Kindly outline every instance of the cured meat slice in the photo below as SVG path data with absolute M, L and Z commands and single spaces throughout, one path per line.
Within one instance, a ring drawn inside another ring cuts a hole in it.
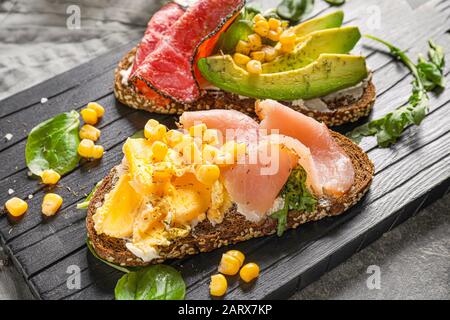
M 134 84 L 139 78 L 156 91 L 176 101 L 184 103 L 189 103 L 194 101 L 199 97 L 200 93 L 194 74 L 192 66 L 197 48 L 205 39 L 209 39 L 211 34 L 219 32 L 227 21 L 233 18 L 236 12 L 242 9 L 245 2 L 244 0 L 200 0 L 188 8 L 188 9 L 171 27 L 158 44 L 156 49 L 146 57 L 144 61 L 137 69 L 131 79 Z

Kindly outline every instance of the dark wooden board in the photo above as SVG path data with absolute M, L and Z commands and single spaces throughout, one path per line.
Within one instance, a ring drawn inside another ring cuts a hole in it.
M 20 222 L 14 223 L 3 214 L 0 218 L 0 240 L 38 299 L 112 299 L 115 282 L 122 275 L 93 258 L 86 247 L 85 211 L 76 209 L 76 205 L 91 189 L 122 158 L 121 147 L 125 139 L 141 128 L 149 117 L 156 118 L 170 126 L 174 125 L 175 117 L 156 115 L 130 109 L 116 101 L 112 93 L 113 69 L 124 53 L 137 43 L 133 41 L 112 52 L 0 102 L 0 137 L 12 132 L 14 138 L 0 144 L 0 154 L 2 162 L 0 169 L 0 202 L 4 203 L 8 198 L 8 188 L 14 189 L 16 194 L 24 198 L 32 193 L 33 199 L 28 201 L 30 210 Z M 335 266 L 448 191 L 450 184 L 450 126 L 448 114 L 450 91 L 445 91 L 439 95 L 431 94 L 431 109 L 421 126 L 408 128 L 401 140 L 390 149 L 377 148 L 374 139 L 368 138 L 360 144 L 375 164 L 376 174 L 369 194 L 356 206 L 341 216 L 307 224 L 278 238 L 274 236 L 248 241 L 234 246 L 246 253 L 248 259 L 258 262 L 262 268 L 260 277 L 254 286 L 243 287 L 236 281 L 231 281 L 227 299 L 286 298 L 296 290 L 304 287 Z M 100 124 L 102 131 L 101 142 L 107 152 L 99 163 L 82 162 L 77 168 L 62 178 L 56 191 L 64 197 L 63 209 L 54 218 L 44 220 L 40 214 L 40 205 L 44 194 L 48 189 L 28 177 L 23 155 L 28 131 L 35 125 L 53 115 L 73 109 L 78 110 L 90 101 L 98 101 L 108 109 Z M 417 7 L 406 1 L 349 0 L 343 7 L 346 14 L 345 24 L 359 25 L 363 33 L 379 35 L 407 49 L 412 56 L 427 49 L 427 39 L 431 37 L 450 53 L 450 35 L 448 31 L 450 8 L 444 1 L 429 1 Z M 363 39 L 355 50 L 367 56 L 368 65 L 374 72 L 374 82 L 377 88 L 377 102 L 370 118 L 376 118 L 406 102 L 411 90 L 411 77 L 406 69 L 374 43 Z M 210 275 L 215 272 L 221 254 L 226 248 L 176 261 L 169 262 L 182 272 L 188 287 L 187 299 L 209 298 L 207 287 Z M 67 267 L 77 265 L 81 272 L 81 289 L 72 291 L 67 288 Z M 309 15 L 314 16 L 335 10 L 322 1 L 316 1 L 315 10 Z M 380 19 L 379 30 L 369 23 L 378 9 Z M 350 130 L 353 124 L 336 129 L 342 132 Z M 40 104 L 41 97 L 50 98 L 46 104 Z M 445 77 L 450 81 L 448 72 Z

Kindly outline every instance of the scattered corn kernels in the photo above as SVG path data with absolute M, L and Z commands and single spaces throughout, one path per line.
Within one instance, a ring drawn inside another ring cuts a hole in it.
M 295 43 L 289 43 L 287 44 L 282 44 L 281 47 L 281 52 L 288 53 L 289 53 L 293 52 L 296 46 Z
M 261 20 L 257 22 L 256 22 L 254 26 L 254 31 L 259 35 L 263 37 L 266 37 L 268 34 L 270 29 L 269 26 L 268 22 L 265 20 Z
M 239 268 L 240 267 L 242 266 L 245 260 L 245 256 L 241 251 L 237 250 L 230 250 L 226 252 L 226 254 L 234 257 L 239 260 L 240 264 Z
M 152 145 L 151 149 L 152 151 L 152 160 L 155 162 L 159 162 L 163 161 L 167 154 L 168 150 L 168 146 L 163 142 L 159 141 L 155 141 Z
M 234 275 L 238 273 L 241 265 L 240 260 L 235 257 L 226 253 L 222 255 L 220 263 L 218 269 L 219 272 L 226 275 Z
M 41 175 L 42 182 L 45 184 L 55 184 L 59 181 L 61 177 L 60 174 L 55 171 L 51 169 L 46 169 L 48 170 L 44 170 Z
M 266 21 L 266 19 L 262 14 L 258 14 L 254 16 L 253 21 L 255 23 L 259 22 L 260 21 Z
M 149 126 L 148 122 L 144 129 L 144 134 L 147 139 L 152 141 L 163 140 L 166 134 L 167 130 L 167 129 L 164 125 L 160 124 L 159 123 L 153 126 Z
M 189 132 L 190 136 L 195 137 L 202 138 L 203 134 L 206 130 L 207 129 L 206 125 L 202 123 L 202 124 L 195 125 L 189 128 Z
M 277 51 L 274 47 L 268 46 L 264 46 L 262 49 L 262 50 L 265 54 L 265 61 L 269 62 L 274 60 L 278 55 Z
M 226 293 L 228 285 L 225 276 L 221 274 L 211 275 L 211 280 L 209 288 L 210 288 L 210 294 L 213 296 L 222 296 Z
M 261 74 L 262 72 L 262 66 L 260 61 L 256 60 L 252 60 L 248 62 L 246 66 L 246 70 L 250 73 L 255 74 Z
M 217 130 L 213 129 L 206 129 L 203 135 L 203 141 L 209 144 L 213 145 L 217 145 L 219 142 L 219 133 Z
M 99 145 L 95 145 L 93 148 L 92 152 L 92 156 L 90 156 L 94 159 L 98 159 L 102 158 L 104 153 L 104 149 L 103 146 Z
M 216 158 L 219 153 L 219 149 L 213 146 L 207 144 L 203 146 L 202 151 L 202 158 L 205 163 L 213 164 L 214 163 Z
M 55 214 L 59 209 L 61 207 L 63 200 L 61 196 L 53 193 L 47 193 L 44 197 L 42 204 L 42 213 L 47 216 L 51 216 Z
M 281 28 L 281 21 L 275 18 L 269 18 L 268 23 L 269 27 L 271 30 L 275 30 L 276 31 L 280 26 Z
M 95 146 L 93 141 L 88 139 L 82 139 L 78 147 L 78 153 L 81 157 L 86 158 L 91 158 L 93 154 L 93 152 L 94 146 Z
M 183 133 L 179 131 L 175 130 L 169 130 L 166 134 L 166 140 L 169 146 L 172 147 L 181 142 L 183 138 Z
M 268 33 L 267 38 L 271 40 L 272 41 L 279 41 L 280 35 L 280 33 L 275 30 L 270 30 Z
M 252 34 L 248 36 L 248 41 L 250 48 L 252 51 L 260 49 L 262 45 L 262 41 L 260 36 L 257 34 Z
M 79 135 L 81 139 L 88 139 L 94 141 L 94 142 L 98 140 L 100 136 L 101 132 L 100 130 L 91 125 L 87 124 L 86 124 L 82 126 L 79 132 Z
M 198 164 L 202 163 L 201 152 L 201 151 L 197 145 L 194 141 L 187 143 L 183 145 L 182 152 L 184 161 L 188 164 Z M 184 142 L 180 143 L 183 144 L 183 143 Z
M 5 207 L 7 211 L 8 211 L 11 216 L 16 217 L 22 216 L 27 210 L 28 208 L 28 204 L 23 200 L 17 197 L 14 197 L 5 202 Z
M 291 44 L 295 43 L 296 39 L 296 34 L 290 31 L 284 31 L 280 36 L 279 41 L 283 44 Z
M 265 60 L 265 52 L 263 51 L 253 51 L 251 54 L 251 58 L 254 60 L 261 61 L 259 62 L 264 62 Z
M 259 276 L 259 272 L 260 270 L 258 265 L 254 263 L 248 263 L 242 267 L 240 271 L 240 275 L 241 279 L 248 283 Z
M 235 53 L 233 56 L 233 58 L 236 64 L 241 65 L 245 65 L 251 60 L 248 56 L 241 53 Z
M 80 111 L 82 118 L 84 122 L 91 125 L 95 125 L 98 121 L 98 117 L 97 112 L 93 109 L 85 108 Z
M 195 173 L 196 175 L 197 180 L 206 185 L 211 185 L 218 180 L 218 179 L 220 175 L 220 170 L 218 166 L 213 164 L 203 164 L 205 165 L 201 165 L 197 168 Z
M 247 144 L 242 143 L 238 143 L 234 141 L 230 141 L 225 143 L 222 147 L 223 152 L 232 156 L 232 160 L 235 161 L 245 155 L 247 150 L 246 145 Z
M 87 108 L 90 109 L 94 110 L 97 114 L 98 118 L 102 118 L 105 112 L 105 111 L 104 107 L 99 104 L 95 102 L 90 102 L 89 104 L 88 102 Z
M 251 49 L 250 45 L 248 42 L 241 40 L 239 40 L 236 46 L 235 51 L 235 52 L 240 53 L 244 55 L 248 55 L 250 53 Z

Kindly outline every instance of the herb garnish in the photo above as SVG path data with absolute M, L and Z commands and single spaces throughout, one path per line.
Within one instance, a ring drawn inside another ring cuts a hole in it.
M 281 17 L 289 21 L 294 24 L 298 22 L 306 15 L 312 11 L 314 4 L 314 0 L 282 0 L 280 4 L 277 6 L 276 13 Z

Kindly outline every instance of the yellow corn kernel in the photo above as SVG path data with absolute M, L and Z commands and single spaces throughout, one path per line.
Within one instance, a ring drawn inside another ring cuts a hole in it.
M 160 162 L 158 163 L 153 165 L 153 179 L 158 182 L 170 180 L 174 172 L 173 166 L 171 162 Z
M 241 65 L 245 65 L 252 59 L 246 55 L 239 53 L 235 53 L 233 56 L 233 58 L 236 64 Z
M 295 43 L 296 39 L 296 35 L 294 32 L 286 30 L 287 31 L 285 31 L 281 33 L 279 41 L 283 44 L 291 44 Z
M 245 259 L 245 256 L 241 251 L 237 250 L 230 250 L 226 252 L 226 254 L 234 257 L 239 260 L 240 264 L 239 266 L 240 268 L 243 264 Z
M 53 193 L 49 193 L 44 196 L 44 198 L 42 204 L 42 213 L 47 216 L 51 216 L 55 214 L 58 211 L 62 204 L 63 200 L 61 196 Z
M 168 146 L 163 142 L 159 141 L 155 141 L 152 145 L 151 149 L 152 151 L 152 158 L 153 162 L 159 162 L 163 161 L 167 154 L 168 150 Z
M 263 37 L 265 37 L 267 36 L 270 29 L 269 30 L 269 25 L 267 21 L 265 20 L 261 20 L 257 22 L 256 22 L 253 29 L 259 35 Z
M 102 158 L 104 153 L 104 149 L 103 146 L 99 145 L 95 145 L 93 148 L 92 152 L 92 156 L 90 156 L 94 159 L 98 159 Z
M 87 108 L 85 108 L 80 111 L 82 118 L 84 122 L 91 125 L 95 125 L 98 121 L 98 116 L 95 110 Z
M 207 144 L 216 145 L 219 143 L 219 133 L 217 130 L 213 129 L 208 129 L 204 132 L 203 137 L 203 141 L 207 143 Z
M 249 282 L 258 277 L 259 275 L 260 270 L 258 265 L 254 263 L 248 263 L 242 267 L 240 271 L 240 275 L 241 279 L 248 283 Z
M 22 216 L 27 210 L 28 208 L 28 204 L 23 200 L 17 197 L 14 197 L 6 201 L 5 205 L 6 209 L 9 213 L 11 216 L 16 217 Z
M 195 173 L 196 175 L 197 180 L 206 185 L 211 185 L 218 180 L 218 179 L 220 175 L 220 170 L 218 166 L 213 164 L 203 164 L 205 165 L 201 165 L 197 168 Z
M 221 274 L 211 275 L 211 280 L 209 288 L 210 288 L 210 294 L 213 296 L 222 296 L 226 293 L 227 287 L 228 286 L 227 281 L 224 275 Z
M 281 52 L 288 53 L 289 53 L 293 52 L 296 46 L 295 43 L 290 43 L 288 44 L 282 44 L 281 47 Z
M 207 144 L 203 146 L 202 151 L 202 158 L 205 163 L 213 164 L 214 163 L 216 158 L 219 153 L 219 149 L 210 145 Z
M 184 145 L 182 150 L 183 156 L 184 161 L 188 164 L 198 164 L 202 163 L 201 152 L 201 151 L 197 145 L 194 141 L 191 142 Z
M 284 30 L 285 29 L 289 27 L 289 21 L 284 20 L 281 22 L 281 26 Z
M 251 50 L 250 45 L 248 42 L 241 40 L 240 39 L 236 46 L 235 51 L 235 52 L 240 53 L 244 55 L 248 55 L 249 54 Z
M 100 136 L 101 132 L 100 130 L 91 125 L 87 124 L 86 124 L 82 126 L 79 132 L 79 135 L 81 139 L 88 139 L 94 141 L 94 142 L 98 140 Z
M 252 60 L 248 62 L 246 66 L 246 70 L 250 73 L 255 74 L 261 74 L 262 72 L 262 66 L 260 61 L 256 60 Z
M 94 144 L 95 143 L 91 140 L 85 139 L 82 139 L 78 147 L 78 153 L 81 157 L 86 158 L 91 158 L 93 154 Z
M 259 22 L 260 21 L 266 21 L 266 19 L 262 14 L 258 14 L 254 16 L 253 21 L 255 23 Z
M 55 184 L 59 181 L 61 177 L 60 174 L 55 171 L 51 169 L 46 169 L 48 170 L 44 170 L 41 175 L 42 182 L 45 184 Z
M 270 30 L 268 33 L 267 38 L 275 42 L 279 41 L 280 35 L 280 33 L 278 31 L 274 30 Z
M 229 141 L 222 146 L 222 149 L 224 153 L 230 155 L 232 161 L 236 161 L 238 159 L 242 157 L 246 154 L 246 145 L 243 143 L 238 143 L 234 141 Z
M 257 34 L 252 34 L 248 36 L 248 42 L 252 51 L 257 50 L 259 50 L 262 45 L 262 41 L 260 36 Z
M 262 50 L 265 54 L 265 61 L 269 62 L 274 60 L 278 55 L 277 51 L 274 47 L 268 46 L 264 46 L 262 49 Z
M 179 131 L 175 130 L 169 130 L 166 134 L 166 140 L 169 146 L 172 147 L 181 142 L 183 138 L 183 133 Z
M 195 137 L 202 138 L 204 132 L 206 131 L 207 127 L 206 125 L 202 123 L 202 124 L 195 125 L 189 128 L 189 132 L 190 136 Z
M 254 60 L 261 61 L 259 62 L 264 62 L 265 58 L 265 52 L 263 51 L 255 51 L 251 53 L 251 58 Z
M 271 30 L 275 30 L 275 31 L 282 25 L 280 20 L 275 18 L 269 18 L 268 23 L 269 27 Z
M 98 118 L 100 118 L 104 115 L 105 111 L 104 107 L 99 104 L 95 102 L 90 102 L 89 104 L 88 102 L 87 108 L 90 109 L 94 110 L 97 114 Z
M 241 264 L 239 260 L 235 257 L 231 255 L 225 254 L 222 255 L 222 256 L 218 269 L 219 272 L 226 275 L 234 275 L 238 273 Z
M 144 129 L 144 134 L 147 139 L 152 141 L 163 140 L 166 134 L 167 130 L 167 129 L 164 125 L 160 124 L 158 124 L 154 126 L 148 126 L 148 122 Z

